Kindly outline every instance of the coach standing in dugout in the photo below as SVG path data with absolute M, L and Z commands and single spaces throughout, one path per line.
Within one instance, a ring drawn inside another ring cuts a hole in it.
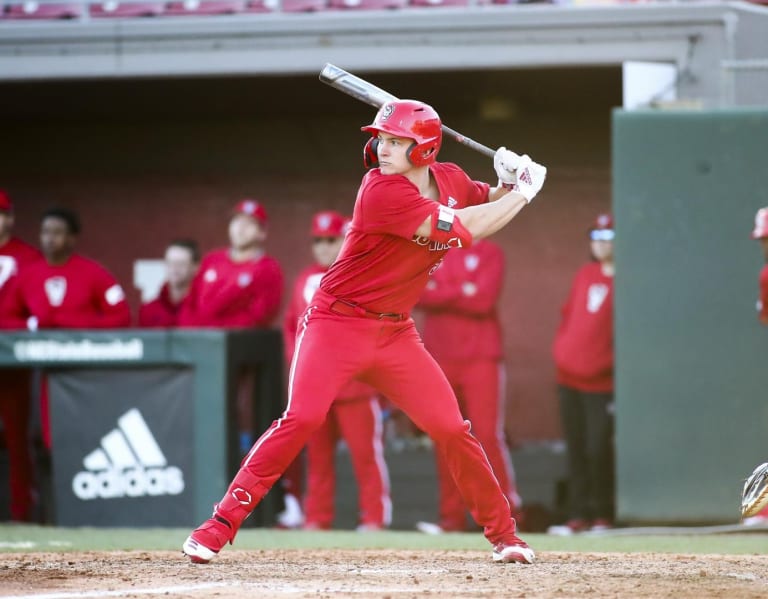
M 242 524 L 322 423 L 342 388 L 352 379 L 362 380 L 381 392 L 432 438 L 437 451 L 443 453 L 468 508 L 493 548 L 493 561 L 533 563 L 534 551 L 517 535 L 509 501 L 493 473 L 482 448 L 459 411 L 457 400 L 444 374 L 424 346 L 409 314 L 425 287 L 429 274 L 450 249 L 464 247 L 503 228 L 535 197 L 544 184 L 547 168 L 503 148 L 498 149 L 493 163 L 500 181 L 496 187 L 473 180 L 456 164 L 436 162 L 442 139 L 441 119 L 431 106 L 410 99 L 385 102 L 371 124 L 362 129 L 372 135 L 364 149 L 364 159 L 370 170 L 363 178 L 355 204 L 352 222 L 339 257 L 327 271 L 300 321 L 289 377 L 287 409 L 254 444 L 211 517 L 194 530 L 183 543 L 183 551 L 194 563 L 208 563 L 234 537 Z
M 502 331 L 497 312 L 497 306 L 503 287 L 505 262 L 502 249 L 496 244 L 483 238 L 465 250 L 448 252 L 439 267 L 431 276 L 417 306 L 424 314 L 422 334 L 426 348 L 442 368 L 458 399 L 462 414 L 472 423 L 472 432 L 484 448 L 494 472 L 509 500 L 519 526 L 522 501 L 517 492 L 513 467 L 505 435 L 506 373 L 503 358 Z M 462 531 L 466 529 L 466 508 L 443 456 L 436 452 L 439 492 L 439 523 L 417 522 L 417 529 L 428 534 Z
M 2 374 L 3 382 L 0 386 L 0 420 L 3 426 L 9 465 L 10 520 L 20 522 L 31 521 L 34 517 L 35 498 L 33 468 L 29 435 L 31 384 L 31 369 L 3 369 Z M 5 324 L 6 316 L 3 310 L 4 298 L 16 280 L 18 273 L 23 271 L 31 264 L 42 259 L 42 254 L 35 248 L 11 234 L 14 224 L 13 205 L 9 196 L 4 190 L 0 190 L 0 329 Z
M 164 254 L 164 263 L 166 274 L 166 279 L 155 299 L 141 305 L 138 316 L 138 326 L 149 328 L 165 328 L 178 326 L 179 314 L 183 301 L 188 295 L 192 281 L 198 269 L 200 261 L 200 255 L 197 243 L 192 240 L 180 239 L 171 242 L 167 247 Z
M 104 329 L 129 327 L 131 322 L 130 311 L 122 288 L 113 275 L 96 262 L 74 252 L 80 231 L 80 221 L 78 215 L 70 209 L 54 207 L 47 210 L 41 218 L 40 242 L 44 259 L 36 262 L 20 272 L 16 283 L 10 288 L 5 307 L 7 316 L 4 320 L 4 328 L 31 330 L 48 329 Z M 41 393 L 41 421 L 44 444 L 50 449 L 51 444 L 48 414 L 47 387 L 43 378 Z
M 564 525 L 550 526 L 548 533 L 558 535 L 568 535 L 589 530 L 595 531 L 611 528 L 613 520 L 614 347 L 613 342 L 613 292 L 614 272 L 613 247 L 614 233 L 612 216 L 600 213 L 589 233 L 592 261 L 578 270 L 562 313 L 553 348 L 560 402 L 560 413 L 567 449 L 568 481 L 568 520 Z

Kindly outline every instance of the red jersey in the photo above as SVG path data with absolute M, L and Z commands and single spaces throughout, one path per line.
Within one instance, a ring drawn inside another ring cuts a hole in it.
M 568 299 L 562 309 L 562 319 L 555 338 L 553 350 L 559 384 L 587 392 L 613 392 L 614 353 L 613 348 L 613 277 L 604 275 L 599 262 L 592 262 L 582 267 L 575 276 Z
M 0 247 L 0 310 L 2 309 L 3 303 L 3 298 L 8 295 L 12 278 L 16 276 L 20 270 L 38 260 L 42 259 L 41 252 L 29 244 L 16 237 L 12 237 Z M 0 312 L 0 323 L 3 319 L 2 312 Z
M 435 202 L 422 196 L 415 185 L 402 175 L 383 175 L 377 167 L 364 176 L 355 204 L 351 226 L 339 256 L 322 280 L 321 289 L 334 297 L 358 304 L 371 311 L 385 313 L 408 313 L 417 302 L 431 271 L 447 252 L 447 246 L 424 237 L 417 237 L 413 234 L 435 208 Z M 471 180 L 458 166 L 448 163 L 435 163 L 429 167 L 440 191 L 439 204 L 458 209 L 487 202 L 489 189 L 488 184 Z
M 145 303 L 140 306 L 138 318 L 138 326 L 146 328 L 164 328 L 177 326 L 182 302 L 174 303 L 171 299 L 167 281 L 161 288 L 157 298 L 151 301 Z
M 504 273 L 504 254 L 500 247 L 488 240 L 480 240 L 470 248 L 449 251 L 440 266 L 432 275 L 421 297 L 418 307 L 423 309 L 425 314 L 422 336 L 427 350 L 438 360 L 474 360 L 483 359 L 498 360 L 503 356 L 501 329 L 496 308 L 501 293 Z
M 759 278 L 759 298 L 757 304 L 758 315 L 762 322 L 768 323 L 768 263 L 761 270 Z
M 193 281 L 188 295 L 182 305 L 179 320 L 180 326 L 241 328 L 250 327 L 266 327 L 272 324 L 278 313 L 282 297 L 283 277 L 280 266 L 274 258 L 264 255 L 257 259 L 235 262 L 230 257 L 228 249 L 220 249 L 209 253 L 203 258 L 200 268 Z
M 298 276 L 294 285 L 292 296 L 284 317 L 283 334 L 286 357 L 287 363 L 292 361 L 295 345 L 295 340 L 299 319 L 319 287 L 321 281 L 328 269 L 317 264 L 313 264 L 302 271 Z M 371 387 L 361 382 L 353 380 L 346 384 L 337 397 L 338 400 L 351 399 L 357 399 L 363 397 L 369 398 L 378 393 Z
M 96 262 L 74 253 L 63 265 L 51 265 L 44 259 L 35 262 L 20 272 L 17 279 L 10 289 L 6 304 L 7 316 L 3 324 L 4 328 L 26 329 L 28 320 L 32 316 L 37 318 L 39 328 L 119 328 L 130 326 L 130 312 L 122 288 L 108 271 Z

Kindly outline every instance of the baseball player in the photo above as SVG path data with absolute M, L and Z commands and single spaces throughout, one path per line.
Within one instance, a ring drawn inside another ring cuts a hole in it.
M 391 524 L 391 506 L 388 471 L 383 456 L 382 425 L 382 411 L 375 389 L 358 381 L 350 381 L 341 390 L 331 406 L 325 421 L 311 437 L 307 445 L 307 486 L 304 502 L 304 529 L 326 530 L 331 528 L 334 518 L 335 476 L 335 458 L 338 441 L 343 438 L 348 447 L 358 488 L 359 500 L 359 531 L 379 530 Z M 300 318 L 307 308 L 328 269 L 337 257 L 344 241 L 345 218 L 335 211 L 323 211 L 314 215 L 311 228 L 312 247 L 315 263 L 301 272 L 296 281 L 292 300 L 285 315 L 284 338 L 288 363 L 292 361 Z
M 553 350 L 560 401 L 560 413 L 568 453 L 568 479 L 569 519 L 565 524 L 549 527 L 548 533 L 558 535 L 567 535 L 588 530 L 603 530 L 612 527 L 613 410 L 614 368 L 613 333 L 613 282 L 614 278 L 613 245 L 614 234 L 612 216 L 600 213 L 589 232 L 590 248 L 593 260 L 579 269 L 573 281 L 568 298 L 562 309 L 561 321 L 554 340 Z
M 757 466 L 745 482 L 742 493 L 742 515 L 744 524 L 751 525 L 768 523 L 768 462 Z M 758 318 L 761 324 L 768 325 L 768 206 L 758 210 L 755 217 L 755 225 L 750 237 L 759 241 L 764 254 L 765 264 L 762 268 L 759 277 L 759 297 L 757 303 Z
M 179 314 L 182 303 L 189 291 L 192 280 L 197 271 L 200 260 L 200 254 L 196 241 L 179 239 L 171 242 L 165 250 L 164 259 L 166 274 L 166 280 L 155 299 L 141 305 L 138 318 L 138 326 L 149 328 L 157 328 L 174 327 L 178 325 Z
M 28 369 L 8 369 L 2 371 L 3 382 L 0 386 L 0 420 L 3 426 L 9 465 L 10 517 L 12 521 L 28 521 L 33 518 L 34 500 L 33 468 L 28 433 L 30 410 L 31 383 L 30 378 L 32 372 Z M 42 255 L 38 250 L 12 234 L 14 219 L 13 205 L 9 196 L 4 190 L 0 190 L 0 323 L 4 323 L 5 317 L 3 310 L 4 300 L 15 281 L 18 273 L 24 270 L 31 264 L 42 259 Z
M 465 502 L 492 545 L 494 561 L 533 563 L 534 551 L 517 535 L 509 501 L 494 475 L 479 441 L 470 433 L 470 423 L 464 420 L 449 382 L 424 346 L 409 314 L 419 298 L 431 272 L 450 249 L 471 246 L 474 240 L 493 234 L 513 219 L 535 196 L 544 184 L 547 168 L 503 148 L 498 148 L 493 162 L 500 180 L 496 188 L 473 180 L 455 164 L 436 162 L 442 139 L 441 119 L 429 105 L 411 100 L 395 100 L 382 105 L 373 123 L 362 130 L 372 134 L 364 150 L 364 160 L 372 168 L 364 177 L 355 202 L 352 223 L 339 256 L 326 273 L 300 321 L 288 381 L 288 408 L 253 445 L 211 518 L 195 529 L 183 544 L 183 552 L 195 562 L 209 562 L 236 534 L 242 523 L 313 434 L 322 425 L 334 400 L 353 377 L 373 386 L 407 414 L 414 423 L 431 437 L 438 452 L 443 454 Z
M 462 413 L 472 424 L 472 431 L 485 450 L 494 472 L 512 507 L 517 520 L 522 503 L 516 489 L 514 473 L 504 433 L 506 399 L 501 326 L 497 314 L 497 304 L 501 294 L 504 276 L 504 255 L 502 249 L 491 241 L 483 239 L 473 244 L 469 249 L 447 253 L 440 267 L 433 273 L 417 306 L 424 311 L 423 332 L 424 345 L 442 368 L 458 399 Z M 466 509 L 444 458 L 438 453 L 436 457 L 439 486 L 439 523 L 419 522 L 416 528 L 430 534 L 466 530 Z
M 122 287 L 106 269 L 94 261 L 75 253 L 75 248 L 80 229 L 80 222 L 76 213 L 66 208 L 51 208 L 42 215 L 40 238 L 44 259 L 37 261 L 20 271 L 16 283 L 10 288 L 5 307 L 4 328 L 31 330 L 62 328 L 84 329 L 95 328 L 120 328 L 130 326 L 131 316 Z M 43 440 L 47 448 L 51 446 L 46 387 L 43 380 L 41 395 L 41 419 Z
M 231 328 L 264 327 L 271 325 L 277 316 L 282 298 L 283 282 L 282 270 L 276 259 L 266 254 L 264 247 L 267 236 L 267 214 L 262 204 L 256 200 L 244 199 L 235 204 L 229 226 L 230 247 L 215 250 L 205 255 L 194 279 L 189 293 L 182 306 L 179 318 L 179 325 L 189 327 L 220 327 Z

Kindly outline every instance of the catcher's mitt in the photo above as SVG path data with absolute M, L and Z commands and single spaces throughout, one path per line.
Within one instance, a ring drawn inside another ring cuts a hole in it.
M 768 504 L 768 461 L 756 467 L 752 474 L 748 478 L 743 487 L 741 507 L 742 513 L 742 518 L 752 517 L 756 515 L 764 509 Z

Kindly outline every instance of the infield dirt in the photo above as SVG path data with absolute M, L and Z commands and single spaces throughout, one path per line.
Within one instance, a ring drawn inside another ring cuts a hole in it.
M 53 593 L 61 597 L 150 597 L 158 594 L 171 597 L 244 599 L 263 598 L 319 598 L 392 599 L 424 597 L 457 598 L 568 598 L 572 597 L 617 598 L 763 598 L 768 596 L 768 555 L 691 555 L 656 553 L 585 553 L 541 552 L 534 565 L 493 564 L 488 551 L 316 550 L 227 550 L 208 565 L 192 565 L 180 553 L 136 551 L 125 552 L 8 553 L 0 555 L 0 597 L 34 596 Z

